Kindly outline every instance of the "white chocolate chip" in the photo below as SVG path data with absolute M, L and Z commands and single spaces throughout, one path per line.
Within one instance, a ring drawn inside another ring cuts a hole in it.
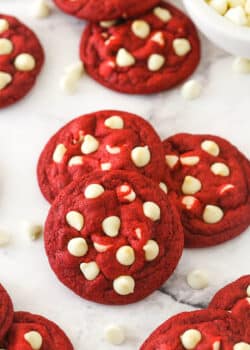
M 220 350 L 221 346 L 221 342 L 219 340 L 214 342 L 212 347 L 214 348 L 211 350 Z
M 246 290 L 246 293 L 249 298 L 250 296 L 250 285 L 249 285 Z
M 202 142 L 201 146 L 202 150 L 208 153 L 213 156 L 218 156 L 220 152 L 220 149 L 218 145 L 214 141 L 206 140 Z
M 170 168 L 174 168 L 176 164 L 177 164 L 179 160 L 178 156 L 174 155 L 166 155 L 165 158 L 166 163 Z
M 60 82 L 60 88 L 65 92 L 69 94 L 71 94 L 75 92 L 77 87 L 77 84 L 84 72 L 84 66 L 82 62 L 80 61 L 76 61 L 76 62 L 68 66 L 65 70 L 65 74 L 62 78 Z
M 187 282 L 189 286 L 193 289 L 198 290 L 204 289 L 208 286 L 209 280 L 208 282 L 208 277 L 206 272 L 201 270 L 192 270 L 187 276 Z
M 168 193 L 168 189 L 167 185 L 163 182 L 160 182 L 159 186 L 162 191 L 166 193 Z
M 243 57 L 238 57 L 234 59 L 232 66 L 233 71 L 237 73 L 244 74 L 250 74 L 250 59 L 242 58 Z
M 143 203 L 143 209 L 144 215 L 153 221 L 156 221 L 160 219 L 161 213 L 160 207 L 155 203 L 150 201 Z
M 216 11 L 221 15 L 223 16 L 226 12 L 228 8 L 228 1 L 226 0 L 210 0 L 209 5 Z
M 77 211 L 69 211 L 66 215 L 66 220 L 69 226 L 70 226 L 75 229 L 79 231 L 81 231 L 84 225 L 84 218 L 82 214 Z
M 53 161 L 57 163 L 61 163 L 66 152 L 67 152 L 67 148 L 62 144 L 58 144 L 55 149 L 53 155 Z
M 229 190 L 234 188 L 235 186 L 231 184 L 224 184 L 226 185 L 222 185 L 219 189 L 219 194 L 221 195 L 228 191 Z
M 233 346 L 233 350 L 250 350 L 250 344 L 249 344 L 245 342 L 240 342 L 238 343 Z
M 138 37 L 142 39 L 143 39 L 147 38 L 150 33 L 150 28 L 149 24 L 145 21 L 141 20 L 134 20 L 131 27 L 133 33 Z
M 116 258 L 119 263 L 125 266 L 129 266 L 133 264 L 135 260 L 135 254 L 134 249 L 130 246 L 126 245 L 128 246 L 123 246 L 118 249 L 116 253 Z
M 182 165 L 193 166 L 199 163 L 200 159 L 200 157 L 198 156 L 182 156 L 181 158 L 180 156 L 180 161 Z
M 102 223 L 102 228 L 106 235 L 110 237 L 116 237 L 119 233 L 119 231 L 121 223 L 120 218 L 116 216 L 110 216 L 106 218 L 105 218 Z
M 131 152 L 131 158 L 133 162 L 136 166 L 140 168 L 145 166 L 150 162 L 151 156 L 150 151 L 148 146 L 143 146 L 145 147 L 135 147 Z
M 215 163 L 210 167 L 213 174 L 225 177 L 230 175 L 230 170 L 228 166 L 223 163 L 218 163 L 220 162 L 216 163 Z
M 108 145 L 106 145 L 106 149 L 108 153 L 113 154 L 119 154 L 120 152 L 120 147 L 112 147 Z
M 90 154 L 96 151 L 99 147 L 99 142 L 96 138 L 91 135 L 87 135 L 89 134 L 85 135 L 84 140 L 81 146 L 81 150 L 83 154 Z
M 41 19 L 41 18 L 45 18 L 49 16 L 51 12 L 51 9 L 47 1 L 43 0 L 36 0 L 34 6 L 33 10 L 34 14 L 35 17 Z
M 12 42 L 8 39 L 4 38 L 0 38 L 0 55 L 5 55 L 10 54 L 13 50 L 13 46 Z
M 190 350 L 194 349 L 198 344 L 201 341 L 202 337 L 201 332 L 195 329 L 191 329 L 186 331 L 181 335 L 180 339 L 182 344 L 185 349 Z
M 100 271 L 99 267 L 96 262 L 92 261 L 94 262 L 85 263 L 81 263 L 80 265 L 80 269 L 86 279 L 90 281 L 94 280 L 94 279 L 99 275 Z
M 122 48 L 120 50 L 119 48 L 116 58 L 116 64 L 120 67 L 127 67 L 131 66 L 135 64 L 135 59 L 126 49 Z
M 68 250 L 70 254 L 76 257 L 81 257 L 85 256 L 88 250 L 88 246 L 86 241 L 84 238 L 80 237 L 78 237 L 71 239 L 68 243 Z
M 43 226 L 39 224 L 34 223 L 30 221 L 26 221 L 26 220 L 22 222 L 22 229 L 23 233 L 27 236 L 27 238 L 33 241 L 39 239 L 43 232 Z
M 10 234 L 6 231 L 2 229 L 0 229 L 0 247 L 6 246 L 10 241 Z
M 119 116 L 112 116 L 108 118 L 107 118 L 104 123 L 105 126 L 110 128 L 113 129 L 123 129 L 124 127 L 124 123 L 123 119 Z
M 196 201 L 197 203 L 197 199 L 195 197 L 191 196 L 184 196 L 182 200 L 182 204 L 186 206 L 186 209 L 191 210 L 193 207 L 195 203 Z
M 143 249 L 145 253 L 145 257 L 146 261 L 151 261 L 155 259 L 156 259 L 159 254 L 159 246 L 157 242 L 153 240 L 148 240 L 146 244 L 143 247 Z
M 22 72 L 30 71 L 34 69 L 36 65 L 36 62 L 33 56 L 29 54 L 25 53 L 21 54 L 19 54 L 15 59 L 14 63 L 15 67 L 18 71 L 24 71 Z
M 111 169 L 112 168 L 112 164 L 109 162 L 105 163 L 102 163 L 101 166 L 101 170 L 103 171 L 107 171 Z
M 214 224 L 217 223 L 223 219 L 224 214 L 222 210 L 222 209 L 217 206 L 211 205 L 206 205 L 205 209 L 203 213 L 203 219 L 206 223 L 210 224 Z
M 202 187 L 201 182 L 196 178 L 192 176 L 185 176 L 184 181 L 182 185 L 182 192 L 187 195 L 191 195 L 196 193 L 200 191 Z
M 181 94 L 184 99 L 188 100 L 192 100 L 197 98 L 201 95 L 202 87 L 201 83 L 196 80 L 191 80 L 184 83 L 181 89 Z
M 165 42 L 164 37 L 162 32 L 156 32 L 156 33 L 152 35 L 150 39 L 155 42 L 159 44 L 160 46 L 164 46 L 165 44 Z
M 108 21 L 102 21 L 99 23 L 102 28 L 109 28 L 116 24 L 116 20 L 110 20 Z
M 236 7 L 231 8 L 225 13 L 224 17 L 228 19 L 235 24 L 239 25 L 240 26 L 247 26 L 248 24 L 248 19 L 243 7 L 242 6 L 238 6 Z
M 130 276 L 120 276 L 114 280 L 113 283 L 113 287 L 116 293 L 123 296 L 131 294 L 134 292 L 135 284 L 135 283 L 134 279 Z
M 77 86 L 77 82 L 76 81 L 70 74 L 66 74 L 61 78 L 59 86 L 62 91 L 69 95 L 73 94 L 76 90 Z
M 166 9 L 161 7 L 157 7 L 155 8 L 154 8 L 153 12 L 155 16 L 159 18 L 160 20 L 164 22 L 168 22 L 172 17 L 170 11 L 169 11 Z
M 12 76 L 9 74 L 5 72 L 0 72 L 0 91 L 4 89 L 12 80 Z
M 91 199 L 92 199 L 96 198 L 100 196 L 104 193 L 104 187 L 98 184 L 92 184 L 87 186 L 84 193 L 86 198 Z
M 105 339 L 111 344 L 116 345 L 120 345 L 125 341 L 125 337 L 124 330 L 120 327 L 116 325 L 109 325 L 105 330 Z
M 101 253 L 105 252 L 112 246 L 108 245 L 99 244 L 95 242 L 93 244 L 95 249 L 97 249 L 95 250 Z
M 83 164 L 83 160 L 82 156 L 74 156 L 72 157 L 71 157 L 68 163 L 68 166 L 72 166 L 81 165 Z
M 165 60 L 164 56 L 157 54 L 151 54 L 148 59 L 147 65 L 149 70 L 152 71 L 157 71 L 161 69 L 165 62 Z
M 191 51 L 191 46 L 190 41 L 184 38 L 173 39 L 173 48 L 177 56 L 183 56 L 187 54 Z
M 0 19 L 0 34 L 1 34 L 9 29 L 9 24 L 7 20 L 5 19 Z
M 31 331 L 24 334 L 24 338 L 30 345 L 33 350 L 39 350 L 42 346 L 43 341 L 42 337 L 40 333 L 36 331 Z

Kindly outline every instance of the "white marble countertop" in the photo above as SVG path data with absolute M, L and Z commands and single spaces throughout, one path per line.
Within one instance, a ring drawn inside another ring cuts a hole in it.
M 35 87 L 28 97 L 11 107 L 0 111 L 0 228 L 5 228 L 12 234 L 12 241 L 8 246 L 0 249 L 0 280 L 10 292 L 17 310 L 26 310 L 44 315 L 58 323 L 67 332 L 76 349 L 110 349 L 114 347 L 103 340 L 104 326 L 114 322 L 126 328 L 127 340 L 120 348 L 126 350 L 136 349 L 155 327 L 173 314 L 207 304 L 213 292 L 226 282 L 250 272 L 250 230 L 232 241 L 214 248 L 185 251 L 175 274 L 161 290 L 156 292 L 145 300 L 136 304 L 124 307 L 101 306 L 82 300 L 58 282 L 55 276 L 50 269 L 44 252 L 42 239 L 36 242 L 30 242 L 21 234 L 20 222 L 24 219 L 44 222 L 49 206 L 40 194 L 36 180 L 36 164 L 39 154 L 50 135 L 66 122 L 79 115 L 101 109 L 119 109 L 138 113 L 151 122 L 163 138 L 178 132 L 213 133 L 228 138 L 250 157 L 250 120 L 249 116 L 250 104 L 249 96 L 250 76 L 233 73 L 231 66 L 233 58 L 216 48 L 203 37 L 203 57 L 199 68 L 193 76 L 201 80 L 204 88 L 202 96 L 193 102 L 185 101 L 180 95 L 180 87 L 170 91 L 147 97 L 125 95 L 113 92 L 102 87 L 86 76 L 80 81 L 77 93 L 72 96 L 64 95 L 59 88 L 59 82 L 65 67 L 77 59 L 79 39 L 84 23 L 55 10 L 49 18 L 42 20 L 33 19 L 30 8 L 34 0 L 1 0 L 0 11 L 17 16 L 37 32 L 44 46 L 47 58 L 46 65 Z M 210 286 L 206 290 L 195 292 L 188 287 L 185 281 L 186 272 L 198 268 L 206 269 L 210 278 Z

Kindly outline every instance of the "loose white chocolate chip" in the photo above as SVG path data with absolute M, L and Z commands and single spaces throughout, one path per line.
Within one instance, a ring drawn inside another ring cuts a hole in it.
M 43 226 L 39 224 L 34 223 L 30 221 L 23 221 L 22 224 L 22 229 L 23 233 L 27 236 L 27 238 L 33 241 L 37 240 L 42 234 L 43 230 Z
M 187 282 L 189 286 L 193 289 L 198 290 L 204 289 L 208 286 L 209 280 L 208 282 L 208 277 L 206 272 L 201 270 L 192 270 L 187 276 Z
M 76 81 L 70 74 L 67 74 L 61 78 L 59 86 L 62 91 L 69 95 L 73 94 L 76 90 L 77 86 Z
M 121 223 L 120 218 L 116 216 L 110 216 L 106 218 L 105 218 L 102 223 L 102 228 L 106 235 L 110 237 L 116 237 L 119 233 L 119 231 Z
M 192 209 L 194 205 L 197 200 L 195 197 L 191 196 L 184 196 L 182 200 L 182 204 L 186 206 L 186 209 L 190 210 Z
M 233 348 L 233 350 L 250 350 L 250 344 L 249 344 L 245 342 L 240 342 L 236 344 L 235 344 Z
M 124 332 L 122 328 L 116 325 L 109 325 L 105 330 L 105 338 L 110 344 L 117 345 L 121 345 L 125 340 L 125 336 Z
M 191 329 L 186 331 L 181 335 L 180 339 L 182 344 L 185 349 L 190 350 L 194 349 L 198 344 L 201 341 L 202 337 L 201 332 L 195 329 Z
M 198 98 L 201 94 L 202 89 L 202 85 L 196 80 L 191 80 L 184 83 L 181 89 L 181 94 L 184 99 L 188 100 L 192 100 Z
M 250 284 L 247 288 L 246 292 L 248 297 L 250 297 Z
M 76 61 L 76 62 L 70 65 L 65 68 L 66 75 L 70 77 L 70 78 L 76 82 L 81 78 L 84 72 L 84 66 L 82 62 L 80 61 Z
M 57 163 L 61 163 L 66 152 L 67 152 L 67 148 L 62 144 L 58 144 L 56 147 L 56 148 L 53 154 L 53 161 Z
M 0 19 L 0 34 L 1 34 L 9 29 L 9 24 L 7 20 L 5 19 Z
M 39 350 L 42 346 L 43 341 L 42 337 L 40 333 L 36 331 L 31 331 L 24 334 L 24 338 L 30 345 L 33 350 Z
M 68 166 L 72 166 L 81 165 L 83 164 L 83 158 L 80 156 L 74 156 L 72 157 L 71 157 L 68 163 Z
M 114 280 L 113 283 L 113 287 L 116 293 L 123 296 L 131 294 L 134 292 L 135 284 L 135 283 L 134 279 L 130 276 L 120 276 Z
M 165 42 L 164 37 L 162 32 L 156 32 L 156 33 L 152 35 L 150 39 L 155 42 L 159 44 L 160 46 L 164 46 L 165 44 Z
M 12 80 L 12 76 L 9 74 L 4 72 L 0 72 L 0 91 L 4 89 Z
M 135 254 L 134 249 L 130 246 L 126 245 L 128 246 L 123 246 L 118 249 L 116 253 L 116 258 L 119 263 L 125 266 L 129 266 L 133 264 L 135 260 Z
M 146 166 L 150 161 L 151 157 L 150 151 L 148 146 L 143 146 L 145 147 L 135 147 L 131 152 L 131 158 L 133 162 L 138 168 Z
M 99 142 L 96 138 L 91 135 L 87 135 L 89 134 L 85 135 L 84 140 L 81 146 L 81 150 L 83 154 L 90 154 L 96 151 L 99 147 Z
M 126 49 L 122 48 L 118 50 L 116 58 L 116 64 L 120 67 L 127 67 L 131 66 L 135 64 L 135 59 Z
M 45 18 L 49 16 L 51 12 L 51 9 L 47 1 L 43 0 L 36 0 L 35 2 L 33 12 L 34 10 L 34 16 L 37 18 L 42 19 L 40 18 Z
M 110 28 L 112 26 L 116 24 L 116 20 L 111 20 L 107 21 L 102 21 L 99 23 L 102 28 Z
M 230 175 L 230 170 L 228 166 L 223 163 L 218 163 L 220 162 L 216 163 L 215 163 L 210 167 L 213 174 L 225 177 Z
M 85 239 L 80 237 L 78 237 L 71 239 L 68 243 L 68 250 L 70 254 L 76 257 L 81 257 L 85 256 L 88 250 L 88 246 L 86 241 Z
M 174 39 L 173 42 L 173 48 L 177 56 L 183 56 L 187 54 L 191 51 L 191 46 L 190 41 L 184 38 L 180 38 L 178 39 Z
M 86 198 L 88 199 L 92 199 L 96 198 L 100 196 L 104 193 L 104 187 L 98 184 L 92 184 L 87 186 L 84 193 Z
M 10 234 L 6 231 L 2 229 L 0 229 L 0 247 L 2 247 L 6 245 L 10 242 Z
M 120 147 L 112 147 L 108 145 L 106 145 L 106 149 L 108 153 L 113 154 L 119 154 L 120 152 Z
M 14 63 L 15 67 L 18 71 L 27 72 L 25 71 L 30 71 L 34 69 L 36 65 L 36 62 L 33 56 L 29 54 L 25 53 L 18 55 L 15 59 Z
M 228 1 L 226 0 L 210 0 L 209 5 L 221 15 L 223 16 L 226 12 L 228 8 Z
M 8 39 L 4 38 L 0 38 L 0 55 L 5 55 L 10 54 L 13 50 L 13 46 L 12 42 Z
M 124 125 L 124 122 L 122 118 L 118 116 L 112 116 L 108 118 L 107 118 L 104 123 L 105 126 L 110 128 L 113 129 L 123 129 Z
M 168 193 L 168 188 L 166 184 L 162 182 L 160 182 L 159 186 L 163 192 Z
M 221 342 L 219 341 L 215 341 L 213 344 L 213 349 L 211 350 L 220 350 L 221 346 Z
M 242 58 L 243 57 L 238 57 L 234 59 L 232 66 L 233 71 L 237 73 L 244 74 L 250 74 L 250 59 Z
M 159 18 L 160 20 L 164 22 L 168 22 L 172 17 L 170 12 L 167 9 L 159 7 L 155 7 L 157 8 L 154 8 L 153 12 L 155 16 Z
M 157 71 L 161 69 L 165 62 L 165 60 L 164 56 L 157 54 L 151 54 L 148 59 L 147 65 L 149 70 L 152 71 Z
M 112 164 L 109 162 L 105 163 L 102 163 L 101 166 L 101 170 L 103 171 L 107 171 L 111 169 L 112 168 Z
M 86 279 L 90 281 L 94 280 L 94 279 L 99 275 L 100 271 L 99 267 L 96 262 L 92 261 L 94 262 L 85 263 L 81 263 L 80 265 L 80 269 Z
M 182 156 L 181 158 L 180 156 L 180 161 L 182 165 L 193 166 L 199 163 L 200 159 L 200 157 L 198 156 Z
M 138 37 L 142 39 L 148 38 L 147 37 L 150 33 L 150 28 L 149 24 L 145 21 L 141 20 L 134 20 L 131 27 L 133 33 Z
M 224 214 L 222 210 L 222 209 L 217 206 L 211 205 L 206 205 L 205 209 L 203 213 L 203 219 L 206 223 L 210 224 L 214 224 L 219 222 L 223 218 Z
M 202 142 L 201 146 L 202 150 L 208 153 L 213 156 L 218 156 L 220 152 L 220 149 L 218 145 L 214 141 L 206 140 Z
M 145 257 L 146 261 L 151 261 L 155 259 L 159 254 L 159 246 L 157 242 L 153 240 L 148 240 L 148 241 L 143 247 L 143 249 L 145 253 Z
M 201 182 L 196 178 L 192 176 L 186 176 L 182 185 L 182 192 L 187 195 L 191 195 L 196 193 L 200 191 L 202 187 Z
M 174 168 L 174 166 L 178 163 L 179 159 L 178 156 L 174 155 L 166 155 L 165 158 L 166 163 L 170 168 Z
M 160 219 L 161 212 L 160 208 L 156 203 L 149 201 L 143 203 L 143 209 L 144 215 L 153 221 L 156 221 Z
M 240 26 L 247 26 L 248 24 L 248 18 L 246 13 L 245 12 L 243 7 L 241 6 L 236 6 L 238 7 L 233 7 L 228 10 L 225 14 L 224 17 L 226 18 L 235 24 L 236 24 Z
M 77 211 L 71 211 L 66 214 L 66 220 L 69 226 L 70 226 L 75 229 L 79 231 L 81 231 L 84 225 L 84 218 L 82 214 Z

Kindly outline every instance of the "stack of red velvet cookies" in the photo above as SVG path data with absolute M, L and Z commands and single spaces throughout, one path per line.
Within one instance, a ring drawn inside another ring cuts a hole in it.
M 12 302 L 6 290 L 0 285 L 0 345 L 3 348 L 10 350 L 16 350 L 20 349 L 25 350 L 37 350 L 41 349 L 52 350 L 73 350 L 73 347 L 66 335 L 56 324 L 41 316 L 32 314 L 28 312 L 14 312 Z
M 186 247 L 204 247 L 218 244 L 235 237 L 247 228 L 250 222 L 250 162 L 232 144 L 221 138 L 209 135 L 178 134 L 162 142 L 150 124 L 139 116 L 124 112 L 109 110 L 85 115 L 73 120 L 62 128 L 50 139 L 41 155 L 38 166 L 38 179 L 41 190 L 48 201 L 52 203 L 45 227 L 45 245 L 51 267 L 62 282 L 82 297 L 96 302 L 108 304 L 128 304 L 144 298 L 162 285 L 174 270 L 182 254 L 184 237 Z

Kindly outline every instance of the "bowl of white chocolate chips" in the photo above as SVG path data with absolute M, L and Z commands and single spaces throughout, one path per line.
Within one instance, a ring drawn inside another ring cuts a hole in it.
M 190 16 L 202 33 L 210 39 L 215 44 L 226 51 L 234 55 L 250 59 L 250 0 L 182 0 Z

